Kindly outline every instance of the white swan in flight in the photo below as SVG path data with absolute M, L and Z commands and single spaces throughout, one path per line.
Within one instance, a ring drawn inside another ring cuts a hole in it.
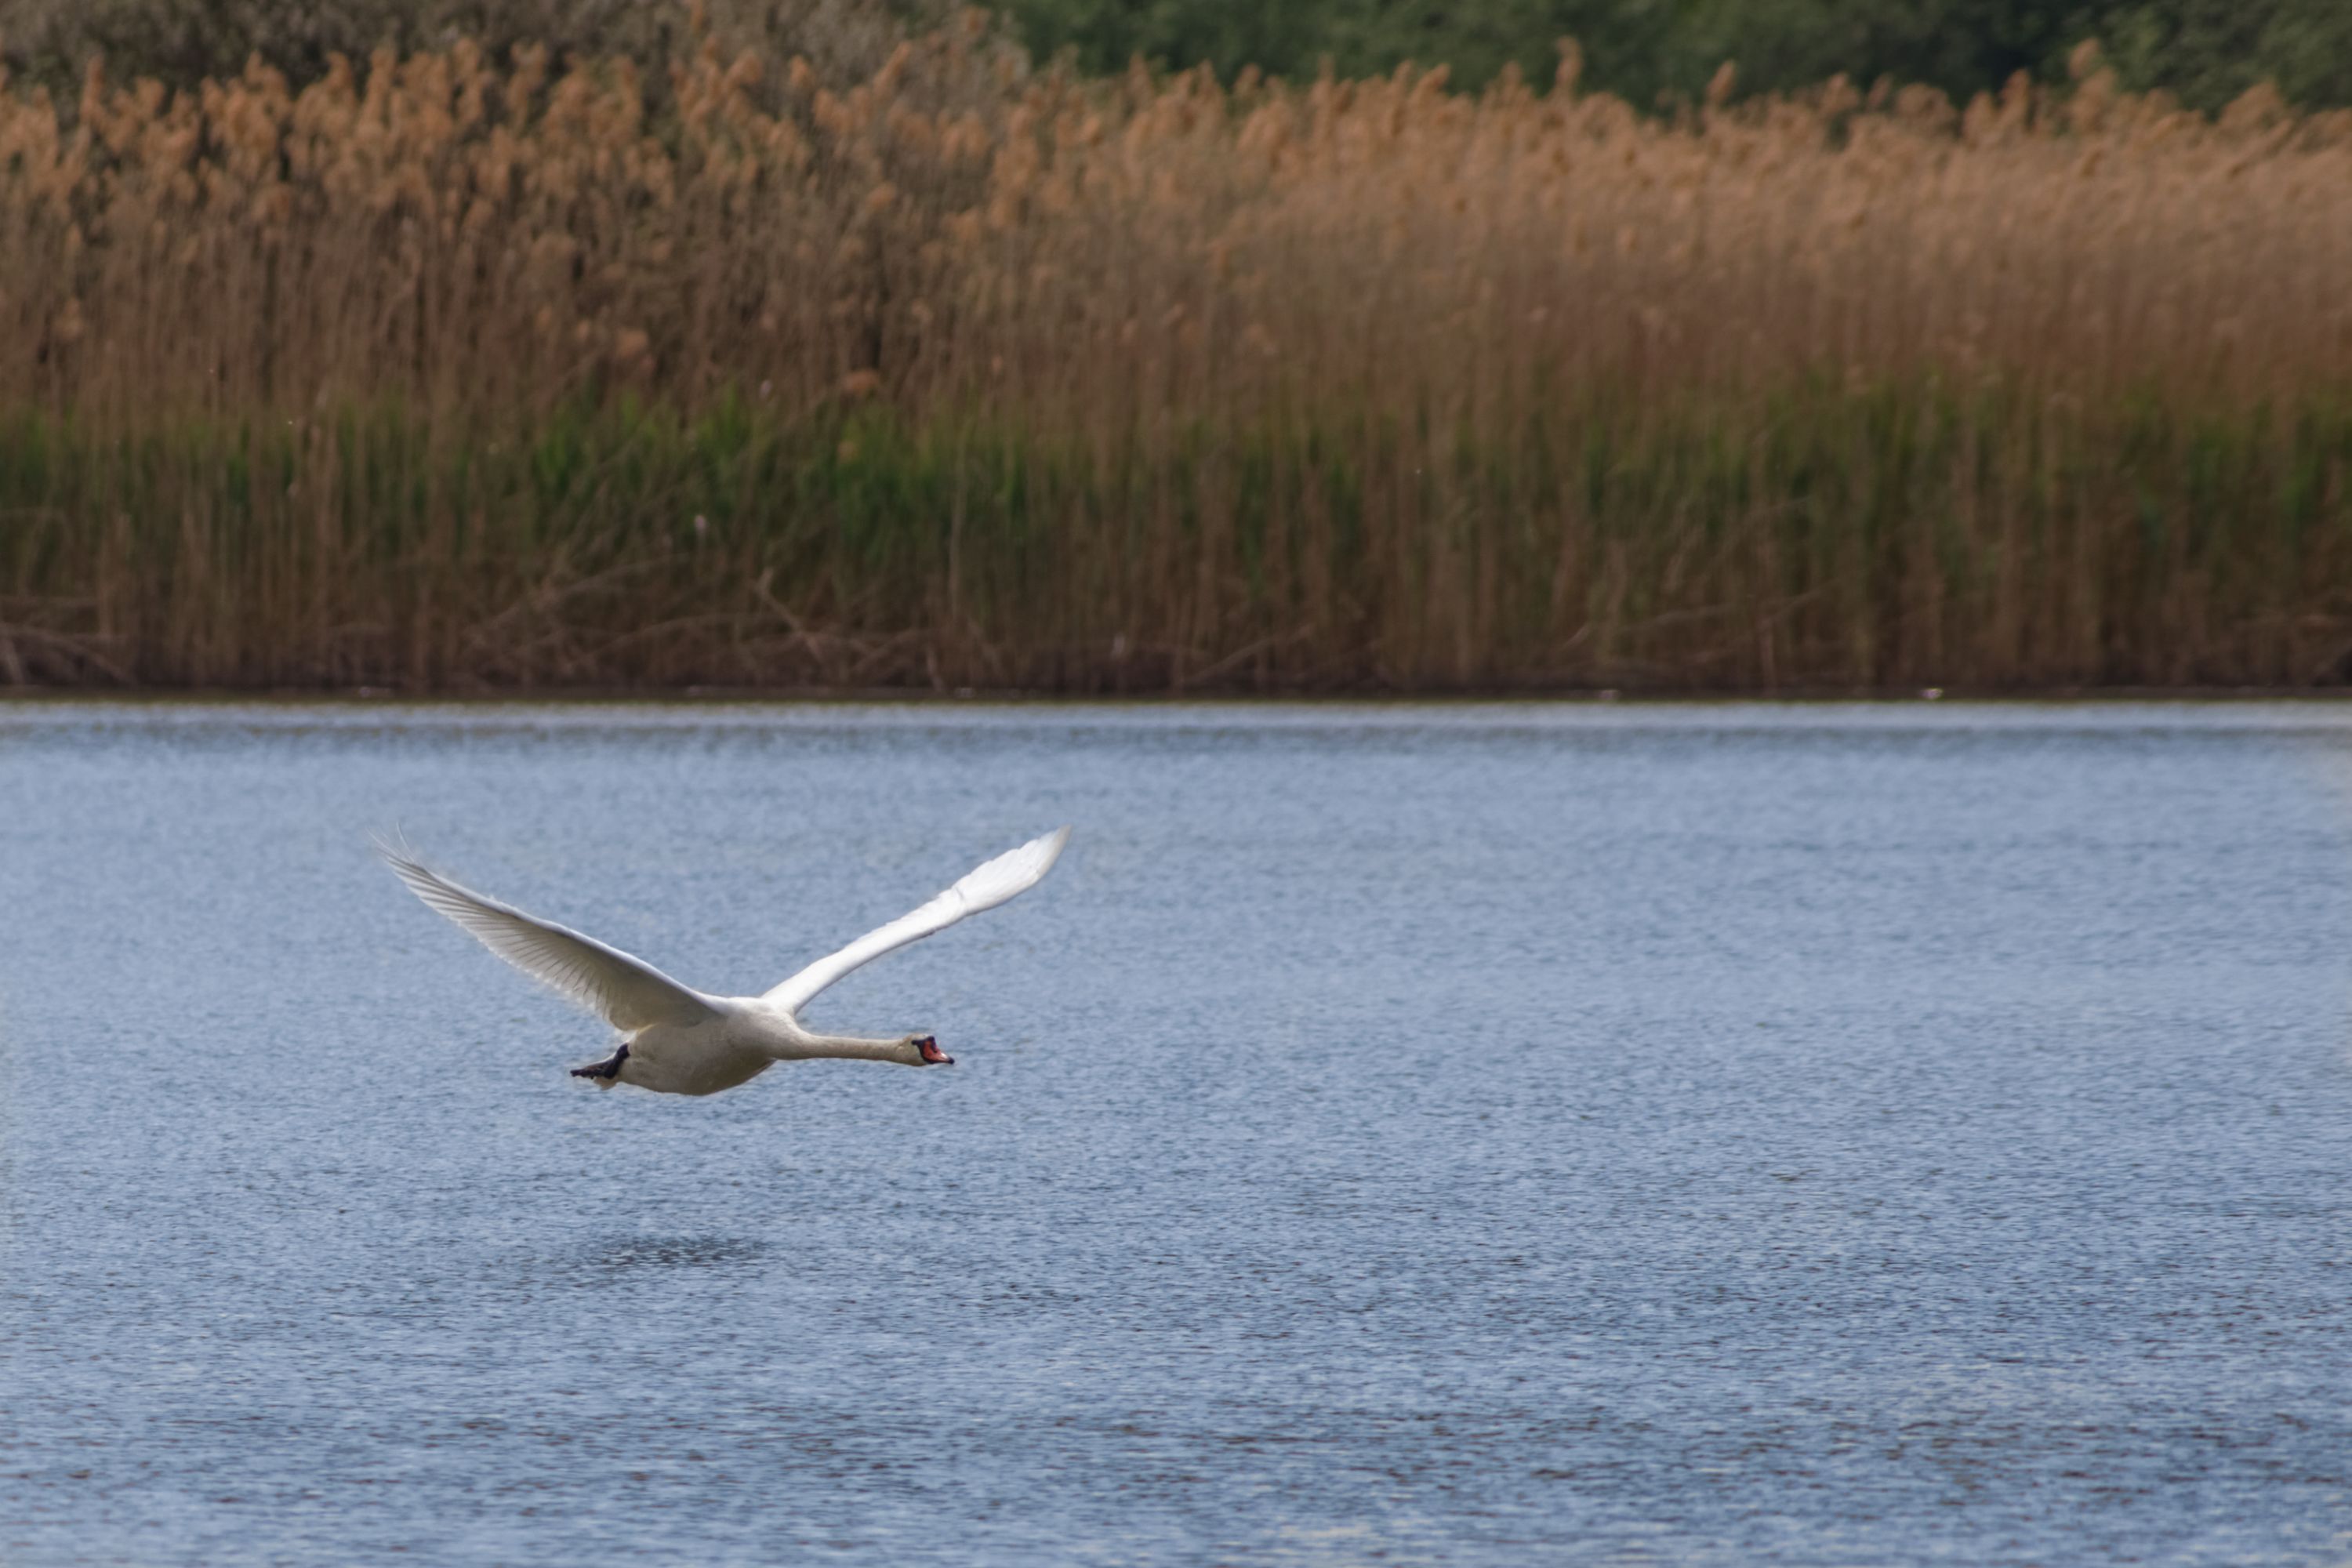
M 468 889 L 420 864 L 401 847 L 379 841 L 377 847 L 390 867 L 427 906 L 468 931 L 497 955 L 620 1030 L 625 1037 L 610 1058 L 571 1070 L 608 1089 L 617 1081 L 660 1092 L 705 1095 L 739 1086 L 777 1061 L 832 1058 L 879 1060 L 910 1066 L 954 1065 L 929 1033 L 886 1039 L 820 1035 L 803 1028 L 795 1016 L 818 993 L 865 963 L 1012 899 L 1044 879 L 1070 837 L 1066 826 L 985 862 L 929 902 L 806 967 L 760 997 L 725 997 L 701 994 L 614 947 Z

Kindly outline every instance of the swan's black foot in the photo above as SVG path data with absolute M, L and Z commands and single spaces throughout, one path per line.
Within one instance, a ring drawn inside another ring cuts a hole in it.
M 603 1061 L 570 1069 L 570 1076 L 602 1080 L 606 1087 L 617 1080 L 622 1066 L 629 1057 L 629 1046 L 625 1041 L 616 1050 L 613 1056 Z

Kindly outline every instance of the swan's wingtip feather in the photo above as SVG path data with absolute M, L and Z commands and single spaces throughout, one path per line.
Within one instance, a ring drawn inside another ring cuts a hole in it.
M 1052 869 L 1067 844 L 1073 828 L 1066 826 L 1035 838 L 1003 858 L 1009 868 L 1016 868 L 1028 878 L 1028 886 L 1042 879 Z
M 376 831 L 370 834 L 371 844 L 378 857 L 391 868 L 405 880 L 419 877 L 438 880 L 437 875 L 417 858 L 416 851 L 396 826 L 390 833 Z
M 439 890 L 446 888 L 446 879 L 427 867 L 403 853 L 379 847 L 380 856 L 389 869 L 412 890 L 421 897 L 427 896 L 429 890 Z
M 427 906 L 464 925 L 462 910 L 488 909 L 501 914 L 520 914 L 503 905 L 458 884 L 415 858 L 415 853 L 404 838 L 394 844 L 378 837 L 375 844 L 379 854 L 392 872 Z

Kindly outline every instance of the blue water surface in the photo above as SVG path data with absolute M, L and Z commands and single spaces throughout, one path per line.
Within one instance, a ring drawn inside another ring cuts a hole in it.
M 1822 1563 L 2341 1562 L 2352 1542 L 2352 710 L 2334 707 L 426 707 L 0 705 L 0 1562 L 62 1563 Z M 611 1040 L 424 909 L 371 858 L 368 833 L 398 826 L 434 864 L 719 992 L 754 991 L 923 899 L 987 855 L 1066 821 L 1077 830 L 1062 867 L 1033 894 L 852 975 L 809 1018 L 853 1034 L 935 1029 L 957 1068 L 805 1063 L 709 1100 L 604 1090 L 564 1074 Z

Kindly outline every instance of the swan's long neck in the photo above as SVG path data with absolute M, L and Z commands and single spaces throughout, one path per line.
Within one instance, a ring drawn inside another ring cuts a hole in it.
M 918 1059 L 914 1050 L 904 1037 L 879 1039 L 841 1036 L 810 1035 L 798 1043 L 798 1053 L 813 1058 L 835 1058 L 893 1062 L 902 1065 L 913 1065 Z

